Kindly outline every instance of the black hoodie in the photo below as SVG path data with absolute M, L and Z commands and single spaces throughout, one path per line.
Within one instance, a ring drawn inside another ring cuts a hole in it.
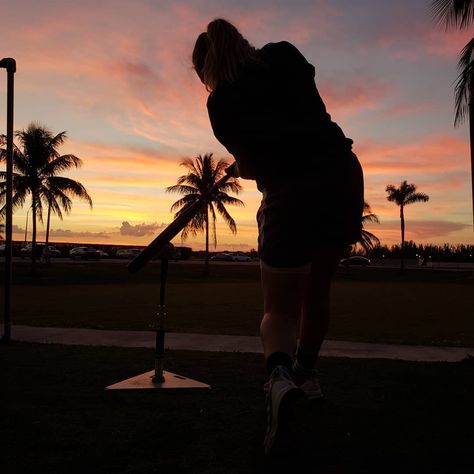
M 283 41 L 278 43 L 270 43 L 258 50 L 259 62 L 242 67 L 235 82 L 221 84 L 209 96 L 207 103 L 210 120 L 215 136 L 235 158 L 241 169 L 246 171 L 241 177 L 255 179 L 261 191 L 271 179 L 294 179 L 303 176 L 312 176 L 337 161 L 343 152 L 350 150 L 353 142 L 346 137 L 338 125 L 332 121 L 319 94 L 314 80 L 315 69 L 292 44 Z

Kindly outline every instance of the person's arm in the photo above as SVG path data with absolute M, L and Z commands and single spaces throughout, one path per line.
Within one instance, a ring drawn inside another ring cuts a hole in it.
M 252 132 L 250 132 L 248 120 L 244 120 L 243 114 L 240 112 L 239 107 L 233 107 L 231 102 L 225 107 L 209 99 L 208 104 L 209 117 L 214 134 L 217 139 L 234 157 L 237 163 L 239 176 L 244 179 L 256 180 L 257 176 L 257 171 L 259 155 L 255 147 L 252 142 Z

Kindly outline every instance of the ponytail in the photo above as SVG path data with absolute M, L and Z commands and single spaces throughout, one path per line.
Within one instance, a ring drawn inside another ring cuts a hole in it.
M 213 91 L 224 82 L 232 83 L 237 79 L 240 68 L 245 64 L 258 62 L 257 50 L 250 44 L 232 24 L 225 20 L 221 19 L 216 19 L 208 24 L 207 28 L 207 32 L 200 34 L 196 42 L 193 54 L 193 64 L 196 71 L 208 91 Z

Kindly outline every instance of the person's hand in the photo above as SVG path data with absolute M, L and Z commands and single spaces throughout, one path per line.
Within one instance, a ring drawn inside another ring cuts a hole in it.
M 239 168 L 238 167 L 237 162 L 235 162 L 225 169 L 225 173 L 229 176 L 235 178 L 239 178 L 240 176 Z

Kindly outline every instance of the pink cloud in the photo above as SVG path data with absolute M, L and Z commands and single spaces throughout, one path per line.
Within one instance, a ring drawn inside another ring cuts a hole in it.
M 398 174 L 403 177 L 410 173 L 444 173 L 449 170 L 457 171 L 466 169 L 466 162 L 464 157 L 468 156 L 468 142 L 451 136 L 425 136 L 415 143 L 386 143 L 369 140 L 359 142 L 356 146 L 356 152 L 363 163 L 365 172 L 373 173 Z
M 426 52 L 443 57 L 449 58 L 453 58 L 457 56 L 462 48 L 471 40 L 473 34 L 472 31 L 468 29 L 464 30 L 455 30 L 447 32 L 439 29 L 433 29 L 425 39 L 424 46 Z
M 120 230 L 120 234 L 123 235 L 137 236 L 138 237 L 150 235 L 157 233 L 159 229 L 163 228 L 166 225 L 164 224 L 153 223 L 149 224 L 144 223 L 135 225 L 130 224 L 128 221 L 123 221 Z
M 409 103 L 405 103 L 397 103 L 384 108 L 383 112 L 384 116 L 389 117 L 412 117 L 417 114 L 423 114 L 433 109 L 436 106 L 431 102 Z
M 465 224 L 456 222 L 439 220 L 432 220 L 422 221 L 408 218 L 406 221 L 406 240 L 413 240 L 419 243 L 431 241 L 447 241 L 451 238 L 453 233 L 466 230 L 471 226 Z M 400 221 L 382 221 L 379 226 L 368 226 L 367 228 L 385 241 L 388 241 L 397 243 L 401 238 Z
M 359 77 L 358 79 L 348 83 L 343 83 L 339 80 L 325 80 L 318 83 L 318 87 L 323 97 L 328 110 L 332 113 L 336 112 L 338 116 L 345 115 L 369 109 L 379 108 L 381 101 L 389 96 L 393 91 L 393 87 L 376 79 Z

